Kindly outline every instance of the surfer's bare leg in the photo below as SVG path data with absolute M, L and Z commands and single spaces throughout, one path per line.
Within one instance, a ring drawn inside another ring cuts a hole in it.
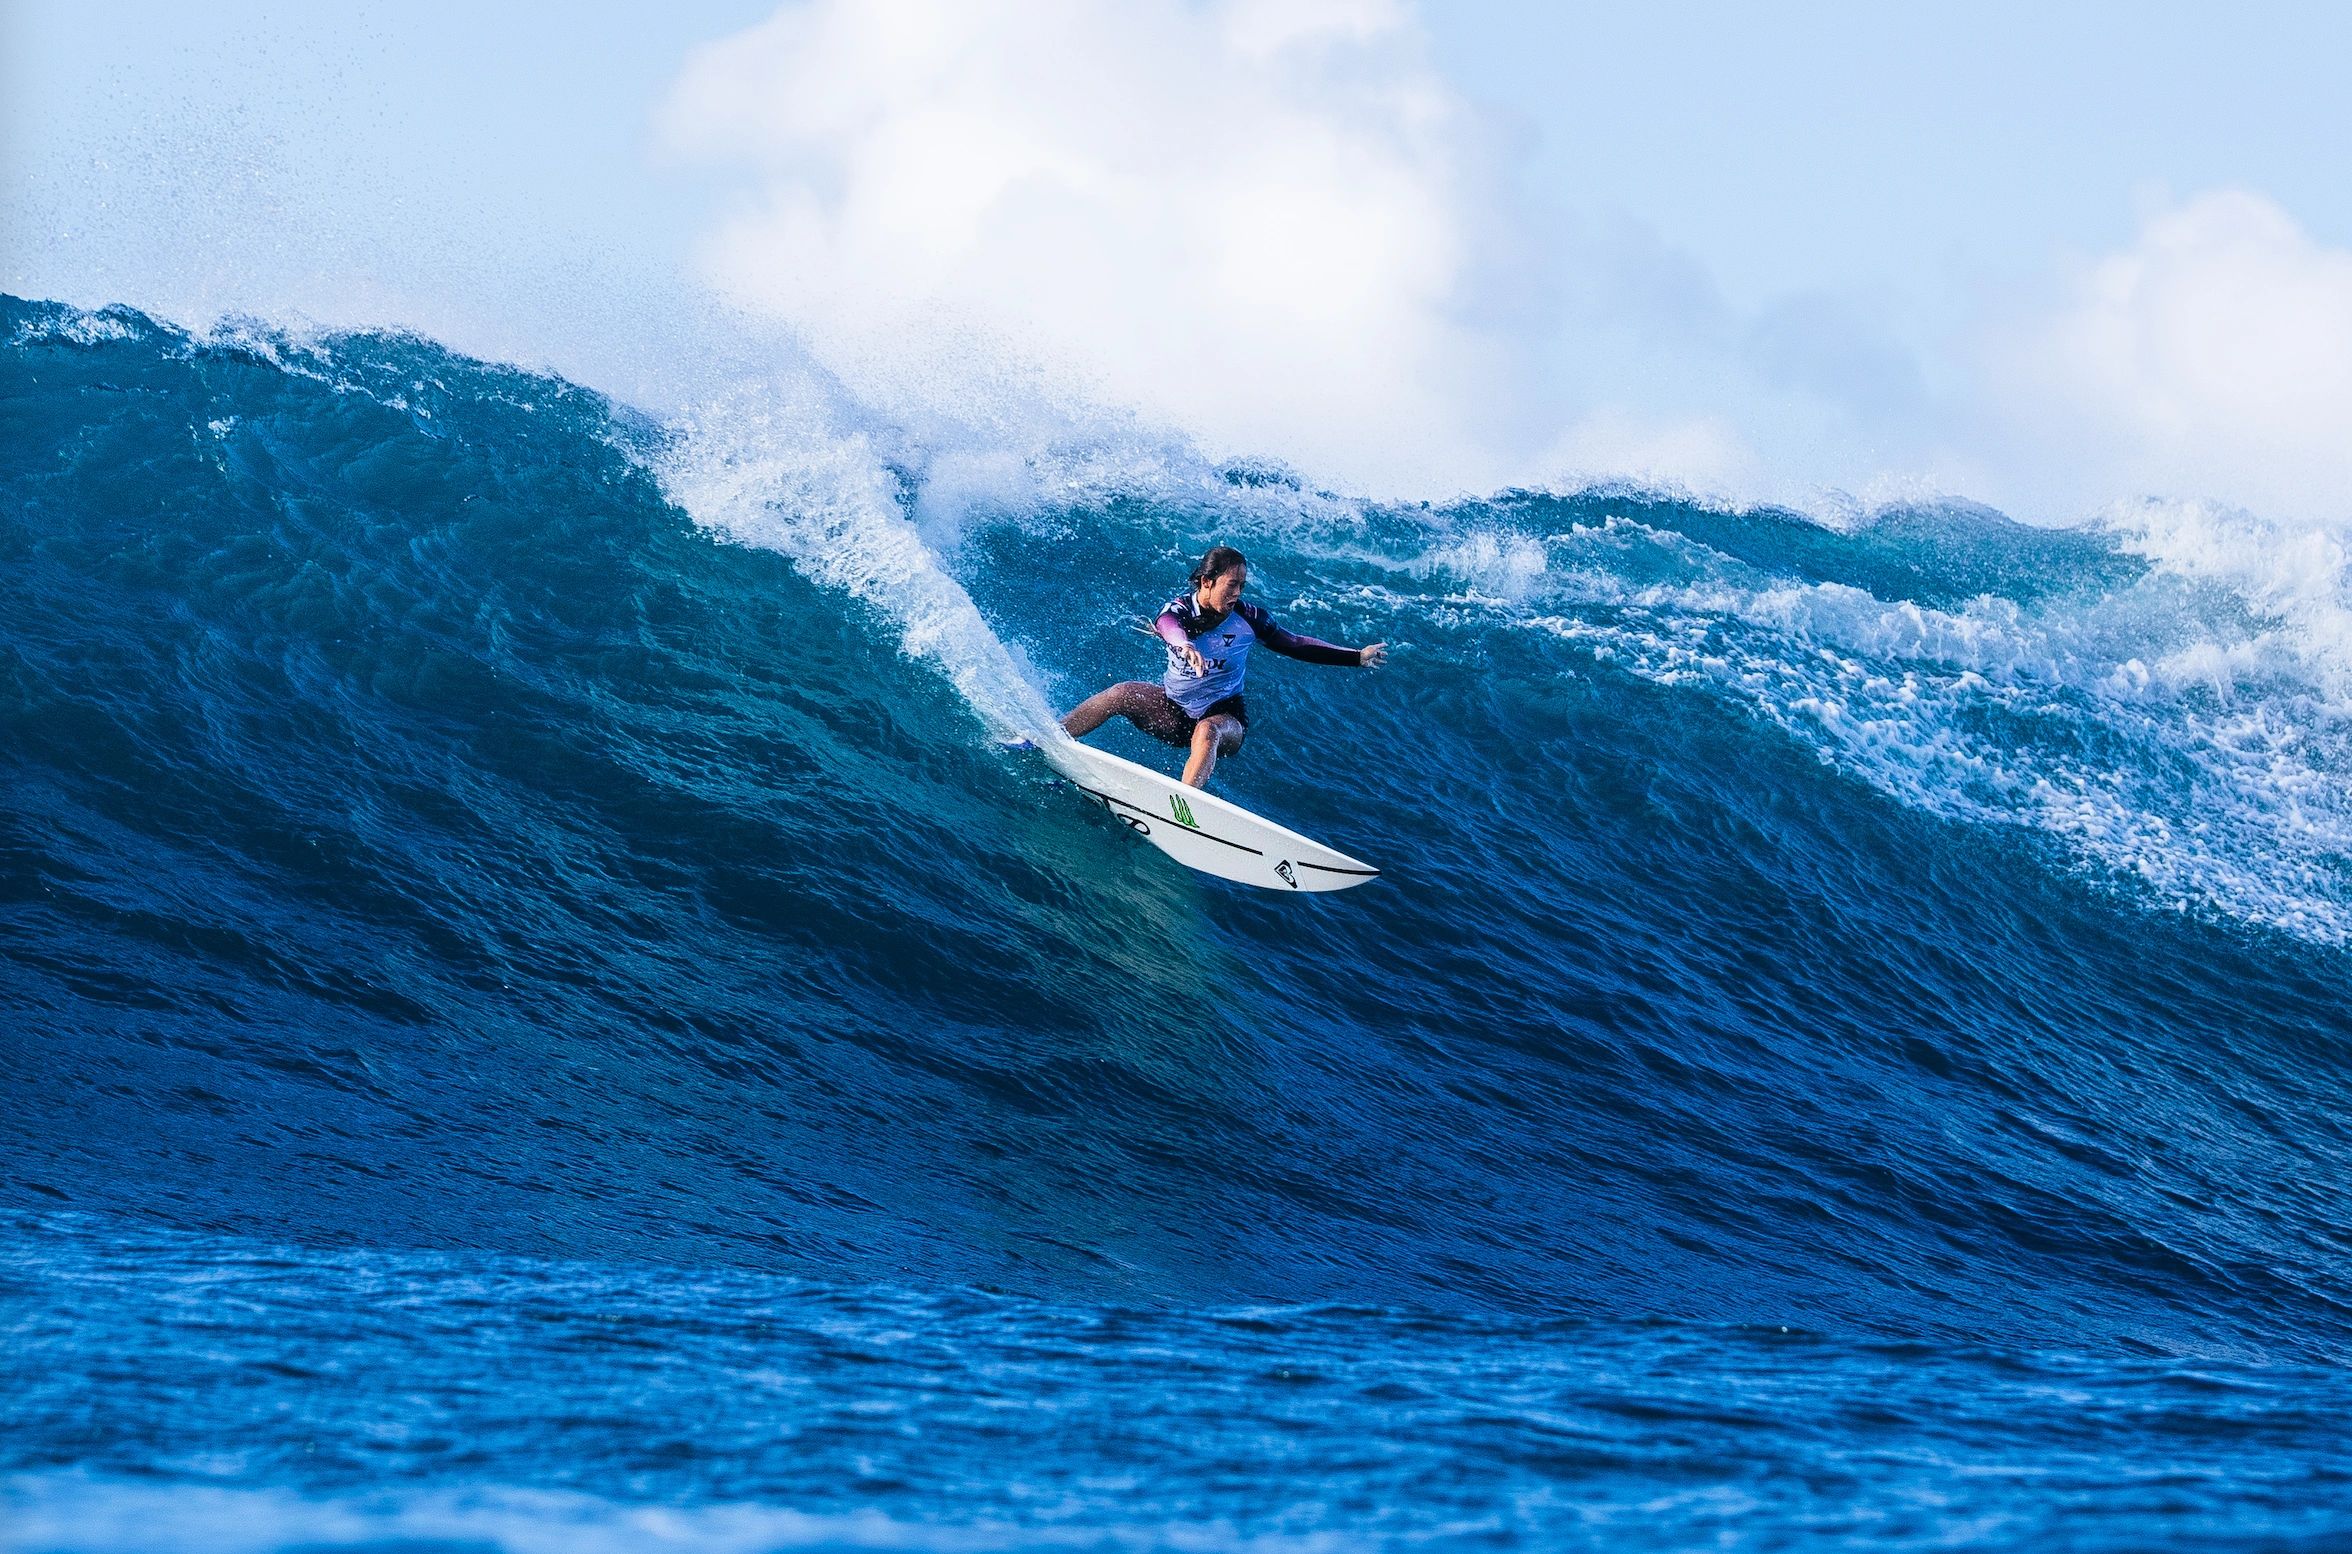
M 1138 691 L 1147 695 L 1158 695 L 1158 687 L 1141 681 L 1120 683 L 1089 697 L 1062 719 L 1064 730 L 1074 737 L 1081 737 L 1094 731 L 1113 716 L 1133 717 L 1137 706 L 1133 699 Z
M 1235 752 L 1241 747 L 1246 731 L 1239 719 L 1224 714 L 1201 719 L 1194 729 L 1190 754 L 1181 780 L 1187 785 L 1203 788 L 1214 770 L 1219 756 Z

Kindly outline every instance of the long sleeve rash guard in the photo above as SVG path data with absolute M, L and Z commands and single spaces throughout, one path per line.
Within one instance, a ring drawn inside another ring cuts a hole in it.
M 1217 614 L 1204 610 L 1188 592 L 1169 602 L 1155 621 L 1155 629 L 1168 646 L 1168 661 L 1162 684 L 1167 694 L 1190 715 L 1198 717 L 1217 701 L 1241 692 L 1251 646 L 1259 642 L 1277 654 L 1314 663 L 1349 666 L 1360 663 L 1358 651 L 1290 632 L 1277 625 L 1261 607 L 1240 601 L 1230 613 Z M 1204 670 L 1196 674 L 1181 650 L 1188 644 L 1202 654 Z

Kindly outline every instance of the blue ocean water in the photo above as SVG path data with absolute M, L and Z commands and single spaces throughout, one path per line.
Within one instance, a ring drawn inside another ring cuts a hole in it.
M 2344 1119 L 2352 929 L 2352 691 L 2326 591 L 2276 589 L 2258 524 L 2191 511 L 2053 533 L 1948 502 L 1831 520 L 1634 490 L 1511 492 L 1434 508 L 1337 499 L 1285 472 L 1112 439 L 947 452 L 829 406 L 728 403 L 674 424 L 412 337 L 213 330 L 10 299 L 0 320 L 0 1066 L 0 1544 L 12 1548 L 2325 1548 L 2352 1545 L 2352 1145 Z M 1184 873 L 994 739 L 1155 662 L 1132 628 L 1214 538 L 1250 551 L 1256 596 L 1297 630 L 1395 651 L 1377 674 L 1261 664 L 1229 796 L 1381 865 L 1374 886 L 1289 900 Z

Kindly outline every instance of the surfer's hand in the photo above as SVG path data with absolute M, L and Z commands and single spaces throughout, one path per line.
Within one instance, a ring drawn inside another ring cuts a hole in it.
M 1387 651 L 1385 643 L 1374 643 L 1359 650 L 1359 665 L 1368 668 L 1378 667 L 1385 661 Z
M 1206 671 L 1205 660 L 1197 648 L 1187 645 L 1181 650 L 1194 675 L 1204 675 Z

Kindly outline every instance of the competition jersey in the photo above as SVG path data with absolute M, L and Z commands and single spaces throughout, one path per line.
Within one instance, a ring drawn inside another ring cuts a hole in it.
M 1360 661 L 1357 651 L 1288 632 L 1274 623 L 1264 610 L 1244 600 L 1222 616 L 1203 609 L 1189 592 L 1169 601 L 1159 616 L 1155 627 L 1168 645 L 1167 666 L 1162 683 L 1164 691 L 1189 715 L 1200 718 L 1213 703 L 1240 693 L 1251 648 L 1258 643 L 1281 655 L 1324 664 L 1353 665 Z M 1203 657 L 1204 671 L 1196 674 L 1178 648 L 1171 631 L 1179 632 Z

